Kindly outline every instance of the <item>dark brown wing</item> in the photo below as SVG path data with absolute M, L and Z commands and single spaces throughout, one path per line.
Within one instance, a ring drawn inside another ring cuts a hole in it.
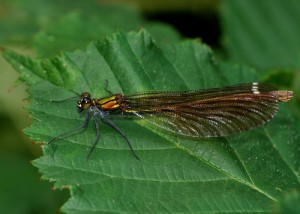
M 215 88 L 206 90 L 177 92 L 148 92 L 124 95 L 124 101 L 128 106 L 126 111 L 146 119 L 153 124 L 167 130 L 183 135 L 198 137 L 215 137 L 224 136 L 249 130 L 265 123 L 274 117 L 278 109 L 278 103 L 279 99 L 277 94 L 277 90 L 272 86 L 268 84 L 256 83 L 247 83 L 221 88 Z

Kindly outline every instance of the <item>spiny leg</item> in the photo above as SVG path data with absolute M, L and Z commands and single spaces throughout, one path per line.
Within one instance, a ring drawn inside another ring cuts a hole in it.
M 104 117 L 102 117 L 103 122 L 104 122 L 116 130 L 126 141 L 126 142 L 128 145 L 133 155 L 136 159 L 140 160 L 140 159 L 135 152 L 132 146 L 131 145 L 131 144 L 125 133 L 110 120 Z
M 100 134 L 99 129 L 98 120 L 97 113 L 94 113 L 94 119 L 96 131 L 96 139 L 90 148 L 87 155 L 87 158 L 88 160 L 91 154 L 95 148 L 100 138 Z
M 56 140 L 62 137 L 71 133 L 76 132 L 82 129 L 85 129 L 87 127 L 89 120 L 90 116 L 89 111 L 87 111 L 85 120 L 84 120 L 83 124 L 79 127 L 68 131 L 58 135 L 48 142 L 48 144 L 50 144 Z

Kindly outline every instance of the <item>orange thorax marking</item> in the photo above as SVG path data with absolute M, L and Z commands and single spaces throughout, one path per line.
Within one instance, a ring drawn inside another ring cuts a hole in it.
M 98 103 L 99 105 L 100 103 L 100 108 L 104 110 L 113 110 L 120 107 L 118 98 L 116 96 L 112 96 L 110 97 L 101 99 L 97 101 Z

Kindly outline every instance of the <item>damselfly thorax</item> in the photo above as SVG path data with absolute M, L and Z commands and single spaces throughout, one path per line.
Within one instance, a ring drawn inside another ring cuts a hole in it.
M 129 140 L 124 132 L 111 121 L 110 115 L 139 117 L 161 128 L 172 132 L 181 135 L 202 138 L 221 137 L 249 130 L 259 126 L 267 122 L 274 117 L 278 109 L 278 101 L 287 102 L 293 97 L 293 91 L 282 90 L 278 91 L 272 86 L 268 84 L 254 82 L 219 88 L 201 90 L 185 91 L 180 92 L 176 91 L 169 92 L 163 91 L 154 91 L 140 92 L 126 95 L 120 94 L 116 94 L 100 99 L 92 98 L 90 94 L 85 91 L 80 97 L 77 106 L 80 112 L 87 110 L 86 119 L 80 127 L 63 134 L 59 135 L 49 142 L 50 143 L 66 134 L 86 128 L 91 114 L 95 117 L 96 138 L 88 154 L 88 158 L 98 142 L 100 137 L 98 123 L 98 118 L 116 130 L 125 140 L 134 156 L 139 159 L 132 147 Z

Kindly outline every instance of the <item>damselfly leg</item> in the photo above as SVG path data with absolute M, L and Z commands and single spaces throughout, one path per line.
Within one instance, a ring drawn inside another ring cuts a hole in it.
M 100 138 L 100 134 L 98 122 L 98 116 L 97 112 L 94 112 L 94 121 L 96 132 L 96 138 L 94 142 L 90 148 L 87 155 L 87 158 L 88 160 L 91 154 L 95 148 Z
M 108 81 L 109 80 L 105 79 L 104 86 L 104 90 L 111 95 L 113 95 L 113 94 L 108 88 Z
M 129 140 L 124 132 L 110 120 L 105 116 L 107 115 L 102 113 L 98 110 L 94 110 L 94 120 L 96 132 L 96 138 L 94 142 L 90 148 L 87 155 L 87 158 L 88 160 L 91 154 L 94 150 L 100 138 L 100 134 L 98 122 L 98 116 L 100 112 L 101 119 L 102 121 L 111 127 L 119 133 L 125 140 L 131 151 L 133 155 L 136 159 L 140 160 L 140 159 L 135 152 Z
M 61 100 L 50 100 L 50 102 L 55 102 L 59 103 L 71 100 L 77 99 L 81 96 L 79 95 L 72 97 Z
M 94 117 L 94 121 L 96 132 L 96 138 L 94 141 L 87 154 L 87 159 L 89 159 L 96 146 L 99 141 L 100 137 L 100 134 L 98 121 L 99 113 L 101 116 L 101 120 L 117 131 L 125 140 L 131 151 L 133 155 L 136 159 L 140 160 L 140 159 L 135 152 L 130 142 L 125 133 L 110 120 L 108 118 L 107 119 L 105 114 L 101 114 L 101 111 L 100 111 L 96 109 L 92 110 L 94 111 L 93 115 Z M 79 131 L 87 128 L 90 118 L 90 111 L 87 111 L 86 113 L 86 117 L 83 123 L 80 127 L 70 130 L 59 135 L 55 137 L 47 143 L 50 144 L 57 140 L 70 134 L 74 133 L 74 135 L 78 133 L 75 132 L 79 132 Z
M 110 120 L 109 119 L 104 117 L 103 119 L 102 117 L 102 121 L 107 124 L 118 132 L 126 141 L 126 142 L 130 149 L 133 155 L 136 159 L 140 160 L 140 159 L 135 152 L 129 140 L 124 132 Z
M 81 126 L 76 128 L 63 133 L 58 135 L 48 142 L 48 144 L 50 144 L 55 141 L 58 140 L 63 137 L 67 136 L 68 134 L 72 134 L 72 133 L 76 134 L 76 132 L 80 132 L 78 131 L 85 129 L 87 126 L 89 121 L 90 115 L 89 111 L 86 112 L 86 117 L 84 121 Z

